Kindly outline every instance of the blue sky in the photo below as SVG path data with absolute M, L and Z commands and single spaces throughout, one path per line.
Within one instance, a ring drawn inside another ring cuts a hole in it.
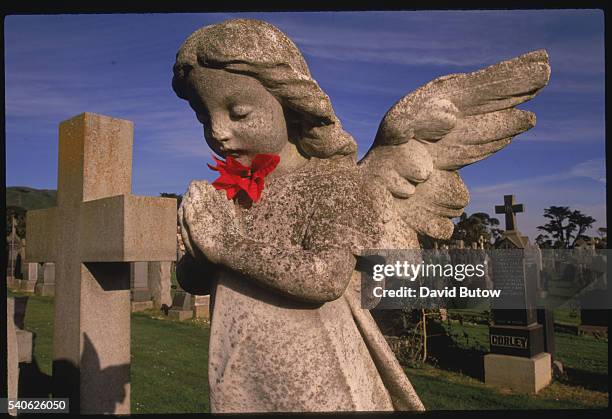
M 199 27 L 234 17 L 252 17 L 269 21 L 290 36 L 303 52 L 313 76 L 330 97 L 339 119 L 358 142 L 360 156 L 368 150 L 383 114 L 401 97 L 432 79 L 445 74 L 470 71 L 543 47 L 549 52 L 552 71 L 550 84 L 532 101 L 520 106 L 536 113 L 538 125 L 491 158 L 460 170 L 472 196 L 467 212 L 494 212 L 493 205 L 502 203 L 504 194 L 514 193 L 527 210 L 518 217 L 519 228 L 533 239 L 537 225 L 544 224 L 543 208 L 556 204 L 579 209 L 599 220 L 594 227 L 605 226 L 604 18 L 600 10 L 532 10 L 528 11 L 315 12 L 311 13 L 167 14 L 10 16 L 5 19 L 6 147 L 6 185 L 55 189 L 57 180 L 57 123 L 86 111 L 132 120 L 135 125 L 133 172 L 133 194 L 157 196 L 161 192 L 183 193 L 192 179 L 214 179 L 216 174 L 207 168 L 211 153 L 203 140 L 202 128 L 187 103 L 177 98 L 171 88 L 172 67 L 176 52 L 187 36 Z

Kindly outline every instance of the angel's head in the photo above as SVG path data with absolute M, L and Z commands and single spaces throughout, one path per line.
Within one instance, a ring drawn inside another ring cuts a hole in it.
M 206 141 L 214 151 L 224 157 L 232 155 L 243 164 L 249 164 L 256 153 L 280 154 L 281 158 L 292 153 L 305 157 L 331 158 L 337 156 L 356 156 L 356 144 L 352 137 L 343 130 L 327 96 L 312 77 L 300 52 L 294 43 L 278 29 L 263 21 L 247 19 L 235 19 L 202 28 L 190 35 L 178 51 L 174 67 L 173 88 L 178 96 L 188 101 L 203 125 Z

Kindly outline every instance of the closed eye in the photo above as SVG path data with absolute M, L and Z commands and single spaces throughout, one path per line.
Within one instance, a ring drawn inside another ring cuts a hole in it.
M 233 105 L 235 106 L 231 106 L 229 110 L 229 114 L 232 119 L 237 120 L 242 119 L 246 117 L 252 112 L 252 108 L 250 106 L 242 105 Z

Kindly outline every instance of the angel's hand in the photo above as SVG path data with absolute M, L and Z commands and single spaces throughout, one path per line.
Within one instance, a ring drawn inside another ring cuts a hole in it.
M 193 257 L 197 258 L 200 251 L 210 261 L 214 263 L 220 263 L 223 254 L 231 251 L 229 247 L 243 236 L 233 203 L 225 198 L 225 192 L 217 190 L 206 181 L 192 181 L 187 192 L 184 196 L 179 211 L 179 220 L 181 227 L 181 233 L 186 249 Z

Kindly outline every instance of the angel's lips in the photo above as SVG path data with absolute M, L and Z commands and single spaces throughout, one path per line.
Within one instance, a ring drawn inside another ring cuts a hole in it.
M 265 154 L 258 154 L 253 158 L 251 166 L 246 166 L 237 161 L 234 157 L 228 155 L 225 161 L 213 157 L 217 164 L 217 166 L 208 165 L 211 169 L 219 172 L 220 176 L 211 184 L 218 190 L 225 189 L 227 198 L 231 200 L 241 191 L 244 191 L 253 202 L 257 202 L 260 198 L 264 187 L 264 178 L 276 168 L 280 160 L 279 155 Z
M 226 149 L 221 149 L 221 151 L 225 157 L 230 156 L 234 158 L 238 158 L 239 156 L 243 154 L 242 150 Z

